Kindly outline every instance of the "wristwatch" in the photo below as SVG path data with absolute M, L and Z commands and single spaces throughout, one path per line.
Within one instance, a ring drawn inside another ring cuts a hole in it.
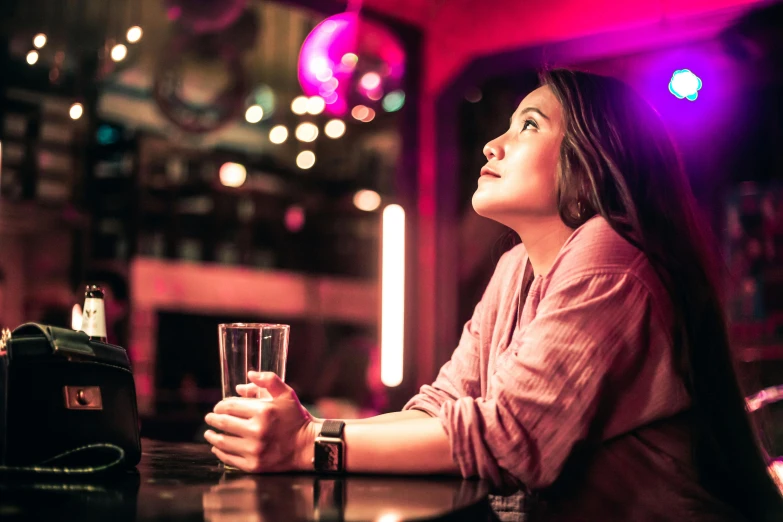
M 343 438 L 343 430 L 346 422 L 333 420 L 326 420 L 323 424 L 319 435 L 315 438 L 313 463 L 315 471 L 327 473 L 341 473 L 345 471 L 345 444 Z

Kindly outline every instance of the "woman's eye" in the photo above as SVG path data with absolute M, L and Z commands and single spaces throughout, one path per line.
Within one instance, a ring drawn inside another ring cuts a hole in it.
M 536 129 L 538 128 L 536 123 L 534 120 L 528 119 L 523 124 L 522 131 L 526 130 L 531 127 Z

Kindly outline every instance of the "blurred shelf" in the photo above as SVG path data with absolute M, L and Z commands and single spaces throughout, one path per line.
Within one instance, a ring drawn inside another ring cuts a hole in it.
M 309 276 L 296 272 L 280 270 L 258 270 L 245 267 L 235 267 L 209 263 L 195 263 L 136 257 L 131 261 L 129 280 L 134 307 L 155 310 L 184 311 L 195 313 L 249 313 L 291 318 L 306 317 L 341 321 L 372 326 L 377 324 L 379 313 L 379 291 L 377 279 Z
M 19 202 L 0 199 L 0 233 L 12 235 L 30 235 L 59 230 L 69 230 L 85 228 L 89 223 L 89 218 L 83 213 L 68 205 L 49 206 L 34 202 Z

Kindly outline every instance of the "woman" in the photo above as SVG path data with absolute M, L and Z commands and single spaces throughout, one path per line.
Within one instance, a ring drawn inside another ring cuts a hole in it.
M 781 502 L 758 449 L 733 372 L 725 324 L 711 260 L 697 215 L 696 205 L 672 143 L 656 113 L 628 87 L 615 79 L 556 69 L 544 75 L 542 85 L 525 98 L 511 118 L 509 130 L 484 146 L 486 161 L 472 202 L 477 213 L 506 225 L 518 234 L 523 242 L 503 256 L 452 357 L 431 386 L 424 386 L 402 411 L 347 424 L 344 432 L 347 472 L 453 473 L 490 479 L 497 486 L 541 491 L 553 519 L 581 501 L 580 516 L 612 511 L 607 518 L 636 520 L 669 519 L 764 520 L 778 516 Z M 313 441 L 321 423 L 304 412 L 292 391 L 272 374 L 252 374 L 254 384 L 271 390 L 274 401 L 222 401 L 206 421 L 229 434 L 206 433 L 216 455 L 224 462 L 249 471 L 312 470 Z

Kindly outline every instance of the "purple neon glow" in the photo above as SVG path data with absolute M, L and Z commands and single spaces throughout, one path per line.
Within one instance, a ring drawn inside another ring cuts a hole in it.
M 348 112 L 350 99 L 356 90 L 365 96 L 389 85 L 391 89 L 399 87 L 404 71 L 404 52 L 399 42 L 390 31 L 379 25 L 362 19 L 356 12 L 346 12 L 329 17 L 316 26 L 306 38 L 300 50 L 298 69 L 298 79 L 304 94 L 308 96 L 318 95 L 324 98 L 327 113 L 341 115 Z M 361 68 L 362 63 L 380 63 L 384 66 L 376 71 Z M 362 73 L 362 80 L 357 81 L 354 76 Z M 363 55 L 367 60 L 363 62 Z

